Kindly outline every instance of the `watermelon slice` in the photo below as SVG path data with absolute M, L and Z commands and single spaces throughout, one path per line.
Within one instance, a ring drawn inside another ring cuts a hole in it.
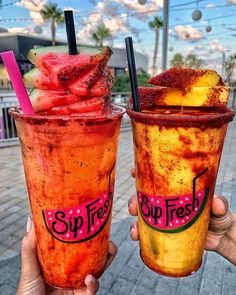
M 109 96 L 112 86 L 112 76 L 106 66 L 112 52 L 109 47 L 100 47 L 78 46 L 79 55 L 69 55 L 67 46 L 58 46 L 56 47 L 44 47 L 30 50 L 28 57 L 30 61 L 36 65 L 36 68 L 25 74 L 24 78 L 27 86 L 34 88 L 30 95 L 33 107 L 36 112 L 50 114 L 71 114 L 75 113 L 86 114 L 88 113 L 97 115 L 103 113 L 110 104 Z
M 91 70 L 93 68 L 100 64 L 104 68 L 107 62 L 111 55 L 111 51 L 109 47 L 104 47 L 101 52 L 97 53 L 98 54 L 91 55 L 87 53 L 82 53 L 75 55 L 69 55 L 66 53 L 61 53 L 49 52 L 45 54 L 40 55 L 34 60 L 35 64 L 45 75 L 49 77 L 51 81 L 57 85 L 68 81 L 68 80 L 72 81 Z
M 30 93 L 30 97 L 34 111 L 39 112 L 47 110 L 52 108 L 56 106 L 63 106 L 69 104 L 73 104 L 81 100 L 83 100 L 82 99 L 69 93 L 65 91 L 54 91 L 37 89 L 33 89 Z
M 90 88 L 89 94 L 91 97 L 100 96 L 109 95 L 112 89 L 112 84 L 113 78 L 111 74 L 111 73 L 108 68 L 105 68 L 104 72 L 103 72 L 102 76 L 94 85 L 91 89 Z
M 80 114 L 84 113 L 95 112 L 97 111 L 102 112 L 105 107 L 105 101 L 103 97 L 95 97 L 93 98 L 92 98 L 77 102 L 73 104 L 69 104 L 64 106 L 53 107 L 49 110 L 47 112 L 48 115 L 69 115 L 73 113 L 80 113 Z
M 89 89 L 95 84 L 97 80 L 100 75 L 99 70 L 100 72 L 100 66 L 98 65 L 93 69 L 87 73 L 86 73 L 81 77 L 79 77 L 76 81 L 71 83 L 69 87 L 68 87 L 70 92 L 75 95 L 80 96 L 88 96 L 89 94 Z
M 112 88 L 112 76 L 109 70 L 110 69 L 105 68 L 104 70 L 101 68 L 106 66 L 100 64 L 94 69 L 88 73 L 83 76 L 83 77 L 78 79 L 69 86 L 69 91 L 73 94 L 79 96 L 86 96 L 90 97 L 101 96 L 105 96 L 109 94 Z
M 40 71 L 36 68 L 34 68 L 28 72 L 23 76 L 26 86 L 30 88 L 35 88 L 49 90 L 60 90 L 64 91 L 67 89 L 61 85 L 57 85 L 50 81 L 50 79 Z
M 68 53 L 68 46 L 63 45 L 61 46 L 52 46 L 35 48 L 31 49 L 28 54 L 27 57 L 31 63 L 36 64 L 37 59 L 42 56 L 48 53 L 55 53 L 57 54 Z M 95 55 L 99 53 L 103 50 L 103 47 L 97 47 L 84 45 L 80 45 L 76 47 L 79 53 L 84 54 Z

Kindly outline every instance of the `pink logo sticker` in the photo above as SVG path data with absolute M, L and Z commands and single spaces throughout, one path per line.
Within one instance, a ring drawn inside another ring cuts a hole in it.
M 112 205 L 113 195 L 113 190 L 102 193 L 96 198 L 91 201 L 91 200 L 70 208 L 54 210 L 43 210 L 43 217 L 47 228 L 50 233 L 57 239 L 63 242 L 68 243 L 79 243 L 90 239 L 98 234 L 105 226 L 110 214 Z
M 139 210 L 145 223 L 147 224 L 156 230 L 163 232 L 173 233 L 180 232 L 186 229 L 192 225 L 199 217 L 204 209 L 207 202 L 210 189 L 209 186 L 206 190 L 202 189 L 196 192 L 196 180 L 205 173 L 208 169 L 206 168 L 197 176 L 193 180 L 193 189 L 192 193 L 180 195 L 172 196 L 155 196 L 147 194 L 143 192 L 137 192 L 139 208 Z

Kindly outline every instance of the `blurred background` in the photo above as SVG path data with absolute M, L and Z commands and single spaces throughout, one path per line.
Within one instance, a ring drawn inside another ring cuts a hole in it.
M 27 52 L 32 48 L 60 44 L 66 44 L 66 36 L 63 13 L 64 9 L 72 9 L 74 13 L 77 44 L 102 45 L 109 45 L 113 51 L 113 55 L 108 64 L 115 81 L 112 96 L 115 103 L 126 106 L 129 98 L 129 79 L 127 69 L 126 55 L 124 47 L 124 37 L 133 36 L 139 85 L 145 85 L 149 76 L 159 74 L 163 68 L 163 56 L 166 56 L 166 67 L 212 68 L 216 70 L 223 78 L 226 84 L 231 87 L 230 106 L 234 107 L 235 99 L 236 74 L 235 70 L 236 60 L 236 0 L 169 0 L 119 0 L 71 0 L 67 1 L 27 0 L 16 1 L 6 0 L 0 0 L 0 51 L 13 50 L 17 59 L 22 75 L 33 67 L 27 59 Z M 8 76 L 0 58 L 0 139 L 15 138 L 14 125 L 7 113 L 7 109 L 16 102 Z M 165 16 L 169 20 L 166 28 L 164 20 Z M 168 11 L 165 10 L 168 2 Z

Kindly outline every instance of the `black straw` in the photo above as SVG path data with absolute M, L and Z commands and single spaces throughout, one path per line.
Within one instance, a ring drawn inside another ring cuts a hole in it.
M 68 10 L 64 11 L 65 20 L 67 36 L 69 50 L 69 54 L 72 55 L 74 55 L 78 54 L 76 40 L 75 31 L 73 15 L 73 11 L 71 10 Z
M 127 56 L 129 73 L 131 89 L 131 91 L 133 99 L 133 110 L 139 112 L 141 111 L 140 106 L 140 99 L 139 95 L 137 79 L 135 62 L 133 46 L 132 37 L 126 37 L 125 40 Z

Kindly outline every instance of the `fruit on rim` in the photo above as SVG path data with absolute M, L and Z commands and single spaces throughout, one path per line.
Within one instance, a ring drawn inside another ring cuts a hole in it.
M 107 68 L 101 71 L 101 67 L 99 64 L 98 66 L 80 78 L 70 84 L 68 88 L 71 93 L 78 96 L 86 96 L 90 97 L 97 96 L 101 96 L 108 95 L 110 92 L 112 88 L 112 80 L 113 80 L 112 76 L 110 72 Z
M 33 89 L 30 93 L 30 98 L 34 111 L 37 112 L 44 111 L 52 108 L 56 106 L 61 106 L 69 104 L 73 104 L 77 102 L 82 100 L 82 99 L 69 93 L 65 91 L 54 91 L 38 89 Z
M 47 90 L 55 90 L 55 89 L 64 91 L 67 89 L 61 85 L 57 85 L 50 81 L 50 79 L 39 70 L 37 68 L 33 68 L 33 69 L 24 74 L 23 78 L 26 86 L 30 88 L 37 88 Z
M 194 87 L 205 87 L 224 86 L 222 79 L 215 70 L 198 69 L 194 70 L 195 69 L 181 68 L 172 68 L 148 80 L 148 83 L 152 85 L 159 86 L 175 88 L 179 89 L 184 95 Z
M 188 106 L 197 107 L 201 106 L 208 107 L 226 107 L 229 93 L 229 87 L 223 86 L 216 86 L 214 87 L 194 87 L 187 93 L 183 94 L 182 91 L 176 88 L 165 87 L 153 88 L 143 87 L 139 87 L 140 100 L 142 108 L 154 106 Z
M 112 77 L 110 72 L 106 66 L 112 52 L 109 47 L 100 47 L 78 46 L 79 55 L 69 55 L 67 46 L 57 46 L 55 47 L 44 47 L 30 50 L 28 57 L 36 66 L 36 68 L 28 72 L 24 77 L 27 86 L 34 88 L 30 94 L 33 107 L 36 112 L 48 114 L 55 114 L 92 113 L 103 112 L 111 103 L 109 96 L 112 86 Z
M 65 115 L 76 114 L 74 113 L 80 114 L 92 112 L 98 112 L 101 114 L 103 113 L 105 106 L 105 102 L 103 97 L 96 97 L 77 102 L 73 104 L 70 104 L 62 106 L 53 107 L 49 109 L 46 113 L 49 115 Z
M 37 88 L 37 94 L 39 89 L 44 90 L 49 90 L 56 91 L 54 90 L 63 91 L 67 91 L 69 90 L 72 94 L 80 97 L 83 96 L 93 97 L 100 96 L 108 95 L 112 88 L 112 84 L 113 78 L 108 68 L 105 68 L 102 73 L 102 76 L 95 68 L 68 86 L 67 84 L 61 85 L 57 85 L 51 82 L 49 78 L 36 68 L 34 68 L 28 72 L 23 76 L 26 86 L 30 88 Z M 101 77 L 97 80 L 98 75 Z M 89 86 L 94 85 L 91 87 Z
M 112 53 L 109 47 L 104 47 L 101 52 L 91 55 L 87 53 L 80 53 L 76 55 L 69 55 L 66 53 L 61 53 L 49 52 L 45 54 L 38 56 L 35 60 L 35 64 L 38 69 L 43 73 L 50 78 L 50 79 L 54 84 L 59 85 L 64 83 L 68 81 L 72 81 L 76 79 L 85 74 L 95 67 L 99 65 L 101 66 L 101 71 L 105 67 Z
M 93 86 L 89 91 L 89 95 L 92 97 L 94 96 L 98 96 L 109 95 L 110 91 L 111 92 L 113 84 L 112 85 L 113 79 L 113 78 L 109 69 L 107 68 L 105 68 L 103 72 L 102 76 Z
M 69 50 L 68 47 L 69 46 L 63 45 L 59 46 L 51 46 L 34 48 L 30 50 L 27 56 L 27 57 L 31 63 L 35 64 L 37 58 L 48 53 L 54 53 L 59 54 L 64 53 L 68 53 Z M 103 48 L 108 48 L 106 47 L 97 47 L 84 45 L 80 45 L 76 47 L 79 53 L 85 53 L 90 55 L 94 55 L 101 52 Z

